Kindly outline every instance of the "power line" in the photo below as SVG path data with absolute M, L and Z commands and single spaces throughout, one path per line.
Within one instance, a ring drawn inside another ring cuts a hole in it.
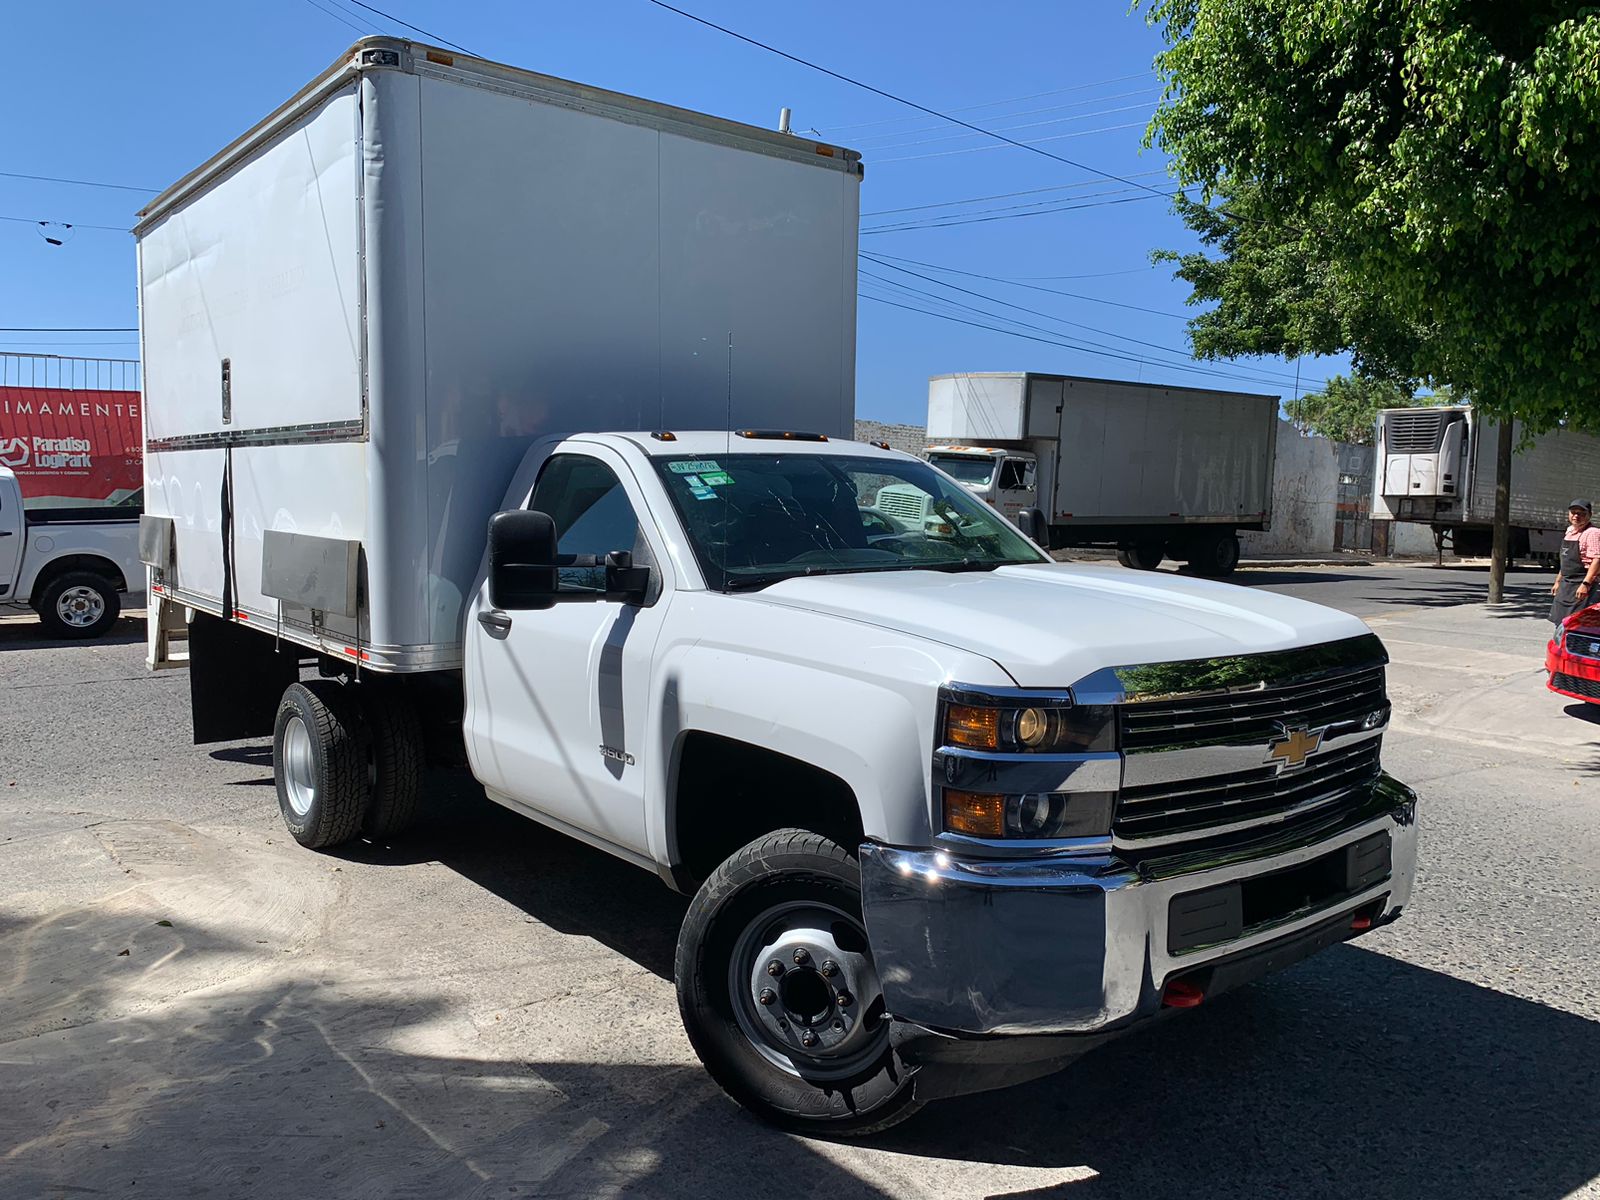
M 126 227 L 120 226 L 99 225 L 60 221 L 38 219 L 6 215 L 0 215 L 0 220 L 4 220 L 40 226 L 59 226 L 65 228 L 109 231 L 123 233 L 130 232 Z
M 307 4 L 318 11 L 335 19 L 362 36 L 366 36 L 372 31 L 370 25 L 366 26 L 359 25 L 337 10 L 330 7 L 325 7 L 314 0 L 304 0 Z
M 1193 355 L 1171 347 L 1058 317 L 1053 314 L 1014 304 L 986 294 L 959 287 L 882 261 L 880 265 L 941 287 L 1064 325 L 1139 345 L 1165 354 L 1179 356 L 1185 364 L 1194 362 Z M 1246 367 L 1223 371 L 1211 370 L 1223 377 L 1275 384 L 1286 383 L 1289 377 L 1268 370 Z M 1049 333 L 1054 332 L 989 311 L 973 308 L 920 289 L 905 288 L 930 299 L 968 309 L 981 315 Z M 863 271 L 868 277 L 883 281 L 883 277 Z M 1090 342 L 1109 350 L 1117 349 Z M 869 261 L 878 261 L 865 255 Z
M 955 108 L 952 112 L 965 112 L 1050 96 L 1068 94 L 1140 78 L 1149 78 L 1155 72 L 1148 70 L 1131 74 L 1095 81 L 1066 88 L 1039 92 Z M 907 116 L 825 127 L 829 132 L 851 129 L 871 127 L 915 119 Z M 812 132 L 822 132 L 813 128 Z
M 0 177 L 49 182 L 127 191 L 154 193 L 161 189 L 148 188 L 97 181 L 91 181 L 0 171 Z
M 347 0 L 352 4 L 383 17 L 388 20 L 445 45 L 459 50 L 471 56 L 474 52 L 459 44 L 392 15 L 361 0 Z
M 1031 143 L 1020 141 L 900 96 L 787 52 L 660 0 L 646 0 L 650 4 L 800 65 L 882 97 L 1020 149 L 1048 158 L 1068 166 L 1171 199 L 1181 193 L 1168 193 L 1119 175 L 1074 160 L 1041 148 Z
M 992 200 L 1007 199 L 1020 196 L 1079 189 L 1095 185 L 1099 181 L 1087 180 L 1068 184 L 1004 193 L 965 198 L 956 200 L 885 210 L 877 210 L 860 213 L 862 217 L 887 215 L 977 203 Z M 1134 178 L 1165 174 L 1159 170 L 1138 173 Z
M 1004 139 L 1007 144 L 1035 150 L 1040 143 L 1094 135 L 1104 133 L 1144 127 L 1146 123 L 1136 121 L 1039 138 L 1021 142 L 1010 139 Z M 880 167 L 892 163 L 921 160 L 930 158 L 996 150 L 1004 147 L 997 145 L 982 145 L 892 158 L 873 160 L 875 166 Z M 1169 193 L 1137 184 L 1153 195 L 1168 199 L 1176 198 L 1180 193 Z M 1094 168 L 1084 168 L 1121 182 L 1122 177 L 1098 171 Z M 1037 151 L 1053 158 L 1061 157 L 1043 151 Z
M 1077 102 L 995 115 L 996 120 L 1010 120 L 1021 117 L 1061 111 L 1137 96 L 1151 96 L 1159 94 L 1160 89 L 1147 88 L 1101 96 Z M 943 124 L 929 124 L 877 135 L 871 135 L 864 140 L 892 139 L 936 131 L 946 128 Z M 1058 120 L 1085 119 L 1089 116 L 1098 114 L 1090 113 L 1072 117 L 1065 117 L 1019 126 L 1009 126 L 1005 128 L 1026 128 L 1036 124 L 1048 124 Z M 861 148 L 859 140 L 852 139 L 852 147 Z M 875 147 L 881 149 L 888 147 Z
M 1119 307 L 1172 319 L 1189 320 L 1188 315 L 1173 313 L 1082 294 L 1021 282 L 1013 278 L 1007 278 L 966 271 L 926 262 L 892 255 L 881 255 L 896 262 L 918 266 L 944 273 L 976 278 L 1085 301 Z
M 75 342 L 44 340 L 26 340 L 22 341 L 0 341 L 0 346 L 16 346 L 20 347 L 35 346 L 51 346 L 63 348 L 79 347 L 83 348 L 113 346 L 131 346 L 140 344 L 135 340 L 112 341 L 106 342 Z M 58 357 L 53 355 L 40 355 L 36 357 Z
M 1070 116 L 1001 127 L 1006 132 L 1040 127 L 1113 115 L 1130 111 L 1152 109 L 1153 105 L 1147 101 L 1143 103 L 1118 106 Z M 869 148 L 861 147 L 863 154 L 871 154 L 974 137 L 978 135 L 963 132 L 905 142 L 892 143 Z M 1034 139 L 1031 144 L 1044 139 Z
M 982 210 L 1006 215 L 953 214 L 947 219 L 933 218 L 872 227 L 860 231 L 861 235 L 939 228 L 1021 218 L 1154 199 L 1149 195 L 1123 196 L 1119 199 L 1098 200 L 1084 203 L 1059 204 L 1051 207 L 1025 206 L 1008 206 L 1031 211 L 1010 211 L 1006 209 Z M 1115 196 L 1120 192 L 1109 192 L 1103 194 Z
M 101 332 L 138 333 L 138 327 L 0 327 L 0 333 L 64 333 Z

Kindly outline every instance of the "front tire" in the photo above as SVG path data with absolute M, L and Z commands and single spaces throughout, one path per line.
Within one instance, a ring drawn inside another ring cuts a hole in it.
M 356 704 L 344 686 L 328 679 L 291 684 L 285 691 L 276 716 L 273 743 L 274 777 L 282 818 L 298 844 L 318 850 L 352 840 L 360 830 L 369 794 L 367 746 Z
M 68 571 L 50 581 L 40 594 L 37 610 L 42 626 L 51 636 L 62 639 L 92 639 L 103 635 L 112 627 L 120 613 L 120 600 L 116 587 L 102 575 L 86 571 Z
M 798 1132 L 845 1136 L 872 1134 L 906 1119 L 920 1107 L 913 1095 L 910 1076 L 889 1042 L 889 1023 L 862 921 L 859 866 L 844 848 L 819 834 L 786 828 L 751 842 L 718 867 L 696 895 L 684 920 L 677 946 L 675 972 L 680 1012 L 691 1043 L 713 1079 L 736 1101 L 772 1125 Z

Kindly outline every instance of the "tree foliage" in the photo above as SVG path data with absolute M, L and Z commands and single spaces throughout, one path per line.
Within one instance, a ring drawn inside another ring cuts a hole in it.
M 1195 299 L 1221 302 L 1192 325 L 1197 352 L 1208 355 L 1350 351 L 1361 371 L 1384 379 L 1451 384 L 1494 413 L 1515 413 L 1536 429 L 1567 419 L 1592 425 L 1600 405 L 1600 10 L 1568 3 L 1467 0 L 1148 0 L 1148 19 L 1162 28 L 1168 47 L 1156 60 L 1167 87 L 1149 136 L 1170 154 L 1180 183 L 1199 188 L 1200 201 L 1179 207 L 1214 256 L 1180 256 L 1178 274 L 1192 283 Z
M 1391 381 L 1357 377 L 1336 376 L 1329 380 L 1323 390 L 1306 394 L 1286 403 L 1284 407 L 1289 420 L 1301 431 L 1344 442 L 1365 445 L 1372 443 L 1377 413 L 1384 409 L 1451 403 L 1448 397 L 1418 397 L 1409 388 Z

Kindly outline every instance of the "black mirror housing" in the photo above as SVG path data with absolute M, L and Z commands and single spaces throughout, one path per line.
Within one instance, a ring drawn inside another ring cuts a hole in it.
M 1043 512 L 1035 508 L 1021 510 L 1017 515 L 1016 523 L 1020 531 L 1031 540 L 1042 546 L 1048 546 L 1048 529 Z
M 497 512 L 490 518 L 488 533 L 488 577 L 490 602 L 494 607 L 509 610 L 547 610 L 556 603 L 559 590 L 556 529 L 552 518 L 545 513 L 527 510 Z

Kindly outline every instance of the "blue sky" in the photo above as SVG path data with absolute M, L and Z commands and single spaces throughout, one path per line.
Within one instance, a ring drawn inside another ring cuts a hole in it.
M 928 375 L 952 371 L 1024 369 L 1294 394 L 1296 364 L 1269 360 L 1186 369 L 1185 286 L 1148 262 L 1151 249 L 1192 245 L 1166 201 L 1140 189 L 1169 187 L 1160 153 L 1139 148 L 1158 90 L 1150 65 L 1161 39 L 1117 2 L 1041 0 L 1000 5 L 799 3 L 757 6 L 718 0 L 679 0 L 678 6 L 847 75 L 990 128 L 1129 181 L 1119 182 L 965 132 L 636 0 L 592 0 L 578 4 L 386 0 L 375 7 L 499 61 L 769 127 L 787 104 L 795 126 L 864 152 L 862 295 L 859 324 L 857 412 L 867 418 L 921 422 Z M 1 171 L 160 189 L 199 164 L 293 93 L 362 32 L 408 33 L 402 26 L 348 0 L 173 0 L 138 6 L 61 1 L 9 8 L 7 69 L 0 73 Z M 136 317 L 132 214 L 150 193 L 0 177 L 0 217 L 0 247 L 0 327 L 133 326 Z M 137 357 L 132 333 L 0 333 L 0 350 Z M 1302 392 L 1343 367 L 1343 362 L 1306 360 L 1299 367 Z M 75 223 L 59 248 L 42 238 L 36 220 Z

